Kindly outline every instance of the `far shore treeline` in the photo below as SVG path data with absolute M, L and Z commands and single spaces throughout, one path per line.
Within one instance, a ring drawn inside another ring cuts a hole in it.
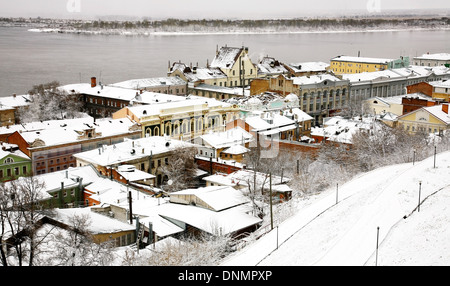
M 249 31 L 265 29 L 277 31 L 290 30 L 296 31 L 321 30 L 331 29 L 336 30 L 363 29 L 384 29 L 433 28 L 450 28 L 450 17 L 432 16 L 420 16 L 396 15 L 395 17 L 391 16 L 355 16 L 328 18 L 323 17 L 282 19 L 257 19 L 253 20 L 247 19 L 177 19 L 173 18 L 158 20 L 153 20 L 145 17 L 139 20 L 104 20 L 100 19 L 92 20 L 60 19 L 40 18 L 0 18 L 0 26 L 20 26 L 38 28 L 50 28 L 64 30 L 98 30 L 109 29 L 136 30 L 143 29 L 157 31 L 172 31 L 175 29 L 179 31 L 206 31 L 245 30 Z

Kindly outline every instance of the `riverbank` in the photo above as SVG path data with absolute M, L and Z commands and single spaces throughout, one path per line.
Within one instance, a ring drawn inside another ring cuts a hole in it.
M 432 17 L 408 16 L 399 16 L 397 17 L 364 17 L 322 18 L 272 19 L 250 20 L 221 20 L 217 19 L 203 20 L 171 19 L 152 21 L 148 20 L 136 21 L 77 20 L 59 19 L 23 18 L 0 18 L 0 26 L 7 27 L 27 27 L 29 32 L 74 34 L 95 35 L 114 35 L 137 36 L 164 35 L 199 35 L 212 34 L 216 35 L 243 34 L 287 34 L 310 33 L 340 33 L 373 32 L 425 30 L 450 30 L 450 18 L 439 16 Z

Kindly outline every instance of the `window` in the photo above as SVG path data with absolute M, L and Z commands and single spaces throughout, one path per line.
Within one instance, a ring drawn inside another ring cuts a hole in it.
M 17 175 L 15 176 L 19 175 L 19 167 L 15 167 L 14 170 L 14 175 Z
M 4 161 L 4 163 L 14 163 L 14 160 L 11 158 L 6 158 Z

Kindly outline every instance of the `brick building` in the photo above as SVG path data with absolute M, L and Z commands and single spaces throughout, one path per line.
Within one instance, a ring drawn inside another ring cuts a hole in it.
M 95 120 L 90 117 L 77 119 L 58 121 L 58 125 L 43 126 L 39 129 L 20 131 L 16 131 L 7 137 L 7 142 L 18 145 L 19 149 L 32 159 L 32 173 L 35 175 L 43 174 L 66 169 L 76 166 L 76 159 L 72 156 L 76 153 L 93 149 L 103 145 L 107 145 L 121 142 L 126 138 L 141 138 L 141 126 L 126 118 L 115 120 L 109 119 Z

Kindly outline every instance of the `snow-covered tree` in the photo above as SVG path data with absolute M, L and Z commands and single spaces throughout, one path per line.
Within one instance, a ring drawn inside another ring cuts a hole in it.
M 166 183 L 170 181 L 170 184 L 167 184 L 163 187 L 165 191 L 171 192 L 178 191 L 191 187 L 197 172 L 197 165 L 194 157 L 198 150 L 194 147 L 180 147 L 173 150 L 171 156 L 168 158 L 167 163 L 159 167 L 163 175 L 167 176 L 167 181 Z
M 230 250 L 231 237 L 227 235 L 217 236 L 213 236 L 208 234 L 204 234 L 199 237 L 191 237 L 180 239 L 176 239 L 166 238 L 157 243 L 160 245 L 154 250 L 151 245 L 147 247 L 148 251 L 145 252 L 141 250 L 138 254 L 131 250 L 127 250 L 123 258 L 122 265 L 145 266 L 216 266 L 220 261 Z
M 56 81 L 54 81 L 49 83 L 36 85 L 29 91 L 31 104 L 29 106 L 18 111 L 18 115 L 20 122 L 25 123 L 37 121 L 52 120 L 56 119 L 73 118 L 80 116 L 80 111 L 82 111 L 83 103 L 79 94 L 69 94 L 59 89 L 60 84 Z
M 91 223 L 89 217 L 86 213 L 85 215 L 73 215 L 70 219 L 68 229 L 57 228 L 52 230 L 52 239 L 48 240 L 47 249 L 52 252 L 48 254 L 40 261 L 41 265 L 54 266 L 108 266 L 112 262 L 114 257 L 112 251 L 113 241 L 109 242 L 99 243 L 95 241 L 94 237 L 88 228 Z
M 42 191 L 44 188 L 44 184 L 34 177 L 24 177 L 16 180 L 0 184 L 0 241 L 1 245 L 0 250 L 2 265 L 17 265 L 21 266 L 26 264 L 30 266 L 34 265 L 34 259 L 38 252 L 38 249 L 41 239 L 35 236 L 34 230 L 36 224 L 49 209 L 45 209 L 42 203 L 43 197 Z

